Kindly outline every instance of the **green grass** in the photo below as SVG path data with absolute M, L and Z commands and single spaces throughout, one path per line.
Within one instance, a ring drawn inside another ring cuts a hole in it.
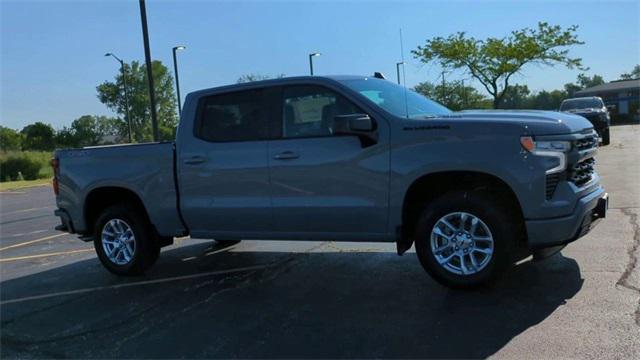
M 50 185 L 51 182 L 51 178 L 42 178 L 44 179 L 30 180 L 16 181 L 0 182 L 0 192 L 8 191 L 26 188 L 40 186 Z
M 30 161 L 38 164 L 40 168 L 36 177 L 39 179 L 51 178 L 53 175 L 53 171 L 50 165 L 50 161 L 52 157 L 52 152 L 44 151 L 11 151 L 7 152 L 0 152 L 0 163 L 4 163 L 8 158 L 25 158 Z M 4 176 L 7 174 L 0 174 L 0 181 L 13 181 L 18 180 L 13 176 Z

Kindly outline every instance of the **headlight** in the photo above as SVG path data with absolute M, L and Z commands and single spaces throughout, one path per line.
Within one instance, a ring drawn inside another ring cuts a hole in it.
M 571 143 L 567 141 L 535 141 L 531 136 L 525 136 L 520 139 L 521 146 L 529 152 L 534 155 L 546 157 L 550 157 L 557 160 L 550 164 L 550 168 L 546 170 L 546 174 L 549 174 L 564 171 L 567 163 L 566 154 L 571 148 Z

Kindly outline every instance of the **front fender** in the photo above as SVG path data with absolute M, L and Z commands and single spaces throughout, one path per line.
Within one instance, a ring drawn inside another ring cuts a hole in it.
M 531 203 L 531 196 L 537 192 L 539 186 L 544 187 L 544 172 L 540 173 L 542 178 L 535 181 L 536 176 L 535 166 L 520 145 L 520 136 L 526 132 L 526 127 L 515 124 L 502 124 L 498 126 L 489 126 L 485 123 L 457 123 L 453 121 L 441 126 L 434 124 L 427 128 L 434 129 L 420 132 L 396 129 L 391 152 L 390 199 L 390 229 L 394 229 L 402 223 L 402 211 L 407 191 L 414 182 L 427 175 L 448 172 L 473 172 L 488 175 L 499 179 L 511 188 L 521 206 L 523 214 L 527 218 L 528 208 L 525 204 Z

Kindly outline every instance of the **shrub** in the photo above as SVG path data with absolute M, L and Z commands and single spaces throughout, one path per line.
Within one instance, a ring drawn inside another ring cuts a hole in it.
M 52 171 L 49 165 L 51 157 L 51 153 L 47 152 L 16 152 L 0 153 L 0 181 L 10 181 L 19 179 L 19 172 L 21 173 L 24 180 L 34 180 L 40 178 L 52 177 Z

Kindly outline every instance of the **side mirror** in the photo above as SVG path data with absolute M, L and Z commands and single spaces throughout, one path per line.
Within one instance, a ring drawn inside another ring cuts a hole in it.
M 616 107 L 616 105 L 612 104 L 608 105 L 606 105 L 607 110 L 611 112 L 615 111 Z
M 354 135 L 359 137 L 365 147 L 377 143 L 378 137 L 377 132 L 375 132 L 375 124 L 368 114 L 350 114 L 348 115 L 339 115 L 334 117 L 333 133 L 337 135 Z

